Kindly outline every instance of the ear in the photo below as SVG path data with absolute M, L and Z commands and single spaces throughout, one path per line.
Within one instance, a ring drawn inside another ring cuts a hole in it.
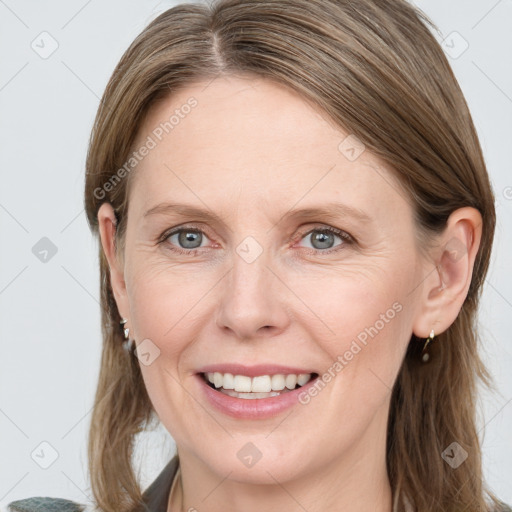
M 467 295 L 471 281 L 474 264 L 480 243 L 482 231 L 482 218 L 480 213 L 477 209 L 470 207 L 464 207 L 452 212 L 447 222 L 447 226 L 440 236 L 438 244 L 431 254 L 432 259 L 428 262 L 423 274 L 427 276 L 423 283 L 421 295 L 421 304 L 415 319 L 413 327 L 413 333 L 420 338 L 427 338 L 433 328 L 436 335 L 444 332 L 454 322 L 458 315 Z
M 122 318 L 129 318 L 129 312 L 128 301 L 124 276 L 124 265 L 120 256 L 116 251 L 115 242 L 115 238 L 117 226 L 117 220 L 113 209 L 110 203 L 106 202 L 100 206 L 98 213 L 98 221 L 100 237 L 103 250 L 109 265 L 111 286 L 117 305 L 119 313 Z

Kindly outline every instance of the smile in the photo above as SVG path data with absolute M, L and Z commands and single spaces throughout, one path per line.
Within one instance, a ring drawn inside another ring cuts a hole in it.
M 252 377 L 245 375 L 234 375 L 230 373 L 210 372 L 206 372 L 202 374 L 208 386 L 226 395 L 237 398 L 246 399 L 261 399 L 275 397 L 301 387 L 309 382 L 317 374 L 312 373 L 260 375 Z
M 198 369 L 195 376 L 198 387 L 198 395 L 207 409 L 242 420 L 261 420 L 274 417 L 299 404 L 299 396 L 306 391 L 318 381 L 319 373 L 303 367 L 293 367 L 271 364 L 261 364 L 253 366 L 248 366 L 241 364 L 225 363 L 206 366 Z

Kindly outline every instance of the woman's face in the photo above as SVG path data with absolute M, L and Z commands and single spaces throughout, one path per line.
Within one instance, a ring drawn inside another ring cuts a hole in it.
M 427 266 L 417 251 L 412 209 L 396 179 L 352 134 L 343 132 L 298 95 L 275 83 L 251 77 L 224 77 L 185 88 L 153 107 L 139 132 L 135 148 L 140 150 L 130 194 L 124 263 L 125 288 L 114 285 L 118 306 L 139 346 L 140 366 L 150 399 L 158 415 L 175 440 L 182 458 L 187 457 L 224 477 L 247 482 L 280 482 L 331 467 L 341 459 L 357 465 L 371 450 L 378 450 L 382 460 L 391 390 L 420 310 L 418 300 Z M 313 379 L 294 391 L 256 395 L 231 395 L 251 389 L 264 393 L 295 384 L 293 375 L 301 374 L 301 384 L 312 374 Z M 212 377 L 224 392 L 206 384 L 204 374 L 218 372 Z

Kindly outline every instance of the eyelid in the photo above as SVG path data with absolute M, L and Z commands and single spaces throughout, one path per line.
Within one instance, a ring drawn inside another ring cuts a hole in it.
M 314 222 L 312 227 L 310 223 L 308 228 L 300 229 L 299 233 L 293 237 L 292 241 L 294 244 L 300 241 L 306 236 L 315 231 L 325 231 L 334 234 L 343 240 L 344 243 L 325 250 L 310 248 L 302 248 L 314 254 L 327 254 L 341 249 L 341 246 L 348 244 L 354 244 L 358 242 L 352 235 L 345 230 L 321 223 L 315 224 Z M 158 243 L 163 243 L 167 241 L 169 237 L 177 233 L 188 230 L 202 233 L 210 239 L 212 238 L 208 233 L 208 229 L 192 224 L 183 224 L 168 229 L 158 238 Z M 179 252 L 193 254 L 203 251 L 208 247 L 201 247 L 193 249 L 185 249 L 178 247 L 171 249 Z
M 325 224 L 320 224 L 300 232 L 294 239 L 296 244 L 300 242 L 313 232 L 326 232 L 334 235 L 341 239 L 341 243 L 330 248 L 324 249 L 317 249 L 310 247 L 301 247 L 301 250 L 306 254 L 314 256 L 327 256 L 338 253 L 341 251 L 345 250 L 347 245 L 352 246 L 356 244 L 355 238 L 350 234 L 344 230 Z
M 197 225 L 189 224 L 182 224 L 168 229 L 163 232 L 158 238 L 158 242 L 163 242 L 167 239 L 172 235 L 180 232 L 186 230 L 198 232 L 205 234 L 210 238 L 211 238 L 208 233 L 208 229 L 202 226 L 198 227 Z
M 337 235 L 341 238 L 347 242 L 351 242 L 355 243 L 356 239 L 350 234 L 345 230 L 328 225 L 324 224 L 318 224 L 299 232 L 296 238 L 300 239 L 309 234 L 315 231 L 324 231 L 332 233 Z

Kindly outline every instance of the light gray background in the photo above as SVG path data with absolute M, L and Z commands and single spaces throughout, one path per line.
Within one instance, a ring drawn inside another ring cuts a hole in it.
M 71 0 L 36 1 L 0 0 L 0 232 L 2 237 L 0 243 L 0 505 L 24 497 L 36 495 L 58 496 L 85 502 L 90 494 L 86 466 L 86 437 L 100 357 L 100 322 L 98 298 L 97 242 L 91 238 L 82 205 L 85 153 L 93 119 L 106 83 L 124 50 L 145 25 L 159 13 L 178 2 Z M 512 277 L 510 271 L 512 248 L 512 180 L 510 152 L 512 137 L 512 0 L 420 0 L 416 2 L 439 27 L 438 41 L 446 40 L 445 49 L 469 104 L 481 140 L 497 200 L 498 224 L 492 265 L 485 288 L 480 318 L 485 342 L 484 357 L 496 379 L 498 394 L 483 394 L 482 425 L 485 475 L 492 487 L 504 501 L 512 503 Z M 139 453 L 145 453 L 142 480 L 148 484 L 162 468 L 174 449 L 170 438 L 162 428 L 140 440 Z M 58 251 L 43 263 L 31 250 L 44 236 L 50 239 Z M 59 47 L 48 56 L 53 44 Z

